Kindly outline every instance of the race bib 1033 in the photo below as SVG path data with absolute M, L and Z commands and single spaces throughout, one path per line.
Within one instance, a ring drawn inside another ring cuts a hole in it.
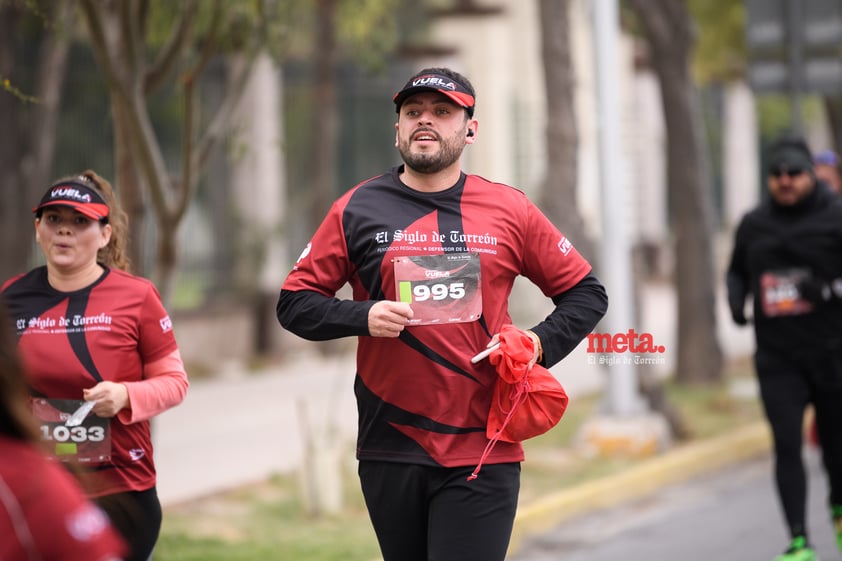
M 91 414 L 87 415 L 78 425 L 68 422 L 73 412 L 87 402 L 79 400 L 32 398 L 32 409 L 40 427 L 41 437 L 48 445 L 58 460 L 82 463 L 97 463 L 110 461 L 111 449 L 110 420 Z

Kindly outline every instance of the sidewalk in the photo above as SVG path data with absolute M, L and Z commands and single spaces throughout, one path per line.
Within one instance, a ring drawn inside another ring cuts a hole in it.
M 264 479 L 274 474 L 295 471 L 300 464 L 303 453 L 304 418 L 317 427 L 330 425 L 338 428 L 341 437 L 352 443 L 356 433 L 356 411 L 353 395 L 354 356 L 328 359 L 316 357 L 293 360 L 282 367 L 253 373 L 230 367 L 213 380 L 201 380 L 192 384 L 183 404 L 158 417 L 152 425 L 160 500 L 164 506 L 204 496 Z
M 183 404 L 155 419 L 153 429 L 159 495 L 164 506 L 186 501 L 258 481 L 277 473 L 293 472 L 299 468 L 304 452 L 303 431 L 336 427 L 340 438 L 348 443 L 348 455 L 352 459 L 357 419 L 353 394 L 354 356 L 350 355 L 329 358 L 306 356 L 294 357 L 282 366 L 255 373 L 234 366 L 224 367 L 213 380 L 201 380 L 193 383 Z M 674 367 L 674 294 L 670 285 L 647 286 L 642 295 L 642 320 L 634 331 L 651 333 L 656 343 L 666 347 L 665 364 L 657 366 L 667 372 Z M 552 370 L 572 398 L 603 391 L 606 381 L 606 367 L 588 364 L 585 341 Z M 718 313 L 721 344 L 728 359 L 747 355 L 753 351 L 751 329 L 738 329 L 731 323 L 724 302 L 718 302 Z

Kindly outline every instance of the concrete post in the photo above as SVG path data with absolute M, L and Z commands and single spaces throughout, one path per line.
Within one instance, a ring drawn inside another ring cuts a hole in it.
M 605 321 L 610 333 L 625 333 L 633 324 L 633 301 L 630 246 L 625 213 L 629 207 L 624 202 L 630 189 L 624 179 L 629 175 L 623 171 L 623 155 L 620 145 L 620 123 L 617 75 L 618 64 L 617 59 L 619 20 L 616 0 L 607 0 L 594 3 L 594 29 L 598 110 L 599 165 L 602 200 L 601 204 L 603 236 L 602 241 L 601 278 L 609 293 L 610 305 Z M 608 401 L 609 411 L 614 415 L 625 416 L 641 412 L 642 404 L 638 392 L 638 378 L 635 365 L 622 362 L 611 367 Z

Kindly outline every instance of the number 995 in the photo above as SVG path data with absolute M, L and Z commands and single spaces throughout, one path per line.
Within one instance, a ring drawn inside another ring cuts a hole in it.
M 424 284 L 417 284 L 412 287 L 413 293 L 413 297 L 415 301 L 424 301 L 429 300 L 440 301 L 448 298 L 456 300 L 464 298 L 466 293 L 463 282 L 455 282 L 450 284 L 438 283 L 430 285 Z

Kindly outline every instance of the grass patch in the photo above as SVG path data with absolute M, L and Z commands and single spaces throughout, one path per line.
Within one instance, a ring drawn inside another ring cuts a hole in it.
M 370 561 L 378 556 L 379 550 L 358 489 L 349 472 L 345 507 L 340 515 L 315 518 L 307 515 L 299 492 L 297 479 L 293 476 L 276 476 L 262 483 L 166 509 L 162 531 L 154 556 L 155 561 L 284 561 L 294 559 L 320 561 Z
M 295 475 L 276 476 L 262 483 L 166 509 L 161 536 L 154 557 L 155 561 L 369 561 L 379 558 L 379 549 L 365 509 L 354 469 L 349 468 L 344 475 L 345 501 L 343 511 L 335 516 L 312 517 L 307 515 Z M 596 413 L 600 404 L 600 397 L 575 399 L 560 424 L 546 434 L 525 442 L 526 460 L 523 465 L 521 505 L 528 504 L 548 494 L 581 482 L 617 473 L 639 462 L 640 458 L 591 458 L 577 451 L 575 444 L 578 428 Z M 740 362 L 731 365 L 725 383 L 710 387 L 682 387 L 669 383 L 666 388 L 669 400 L 681 413 L 691 431 L 694 440 L 718 435 L 763 418 L 757 397 L 739 398 L 730 389 L 734 382 L 749 382 L 753 380 L 750 364 Z

